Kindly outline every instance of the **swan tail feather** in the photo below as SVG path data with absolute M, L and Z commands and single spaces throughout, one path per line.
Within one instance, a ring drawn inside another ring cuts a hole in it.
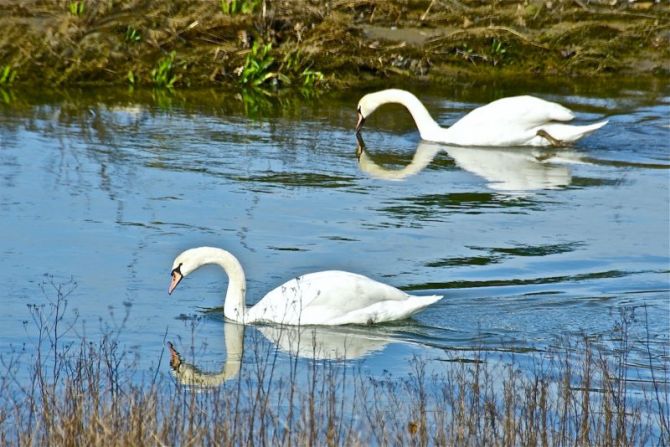
M 432 295 L 428 296 L 410 296 L 410 299 L 413 305 L 411 308 L 407 309 L 407 314 L 402 318 L 407 318 L 417 313 L 427 307 L 442 299 L 444 297 L 440 295 Z
M 588 125 L 569 125 L 558 123 L 554 123 L 544 126 L 539 130 L 543 130 L 557 140 L 564 142 L 574 142 L 590 134 L 606 125 L 609 121 L 607 120 Z

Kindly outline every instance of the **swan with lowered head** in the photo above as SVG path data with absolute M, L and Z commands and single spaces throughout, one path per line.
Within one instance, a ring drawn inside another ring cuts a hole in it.
M 238 260 L 226 250 L 210 247 L 200 247 L 186 250 L 175 258 L 171 273 L 171 281 L 168 291 L 170 295 L 183 278 L 203 265 L 216 264 L 223 268 L 229 279 L 224 305 L 224 316 L 230 320 L 244 324 L 255 323 L 275 323 L 291 325 L 325 325 L 368 324 L 405 319 L 439 300 L 443 296 L 411 296 L 396 288 L 357 274 L 341 271 L 324 271 L 303 275 L 290 280 L 266 294 L 258 303 L 251 307 L 245 305 L 246 283 L 244 271 Z
M 411 93 L 400 89 L 389 89 L 368 94 L 362 97 L 357 106 L 358 119 L 356 129 L 358 134 L 364 122 L 379 106 L 389 103 L 398 103 L 406 107 L 414 119 L 423 140 L 462 146 L 558 146 L 574 142 L 604 126 L 608 121 L 581 126 L 564 124 L 574 118 L 573 112 L 559 104 L 530 96 L 518 96 L 499 99 L 479 108 L 474 109 L 449 128 L 442 128 L 431 116 L 419 99 Z

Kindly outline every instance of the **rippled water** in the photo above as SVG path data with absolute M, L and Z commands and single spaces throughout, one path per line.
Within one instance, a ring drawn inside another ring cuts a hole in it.
M 589 95 L 589 84 L 559 93 L 523 87 L 429 92 L 415 88 L 439 122 L 451 123 L 469 109 L 504 95 L 530 93 L 563 103 L 577 112 L 578 122 L 609 119 L 611 124 L 566 151 L 514 149 L 467 149 L 421 143 L 406 111 L 392 105 L 379 110 L 366 123 L 362 153 L 354 137 L 355 105 L 362 92 L 308 99 L 293 95 L 273 100 L 212 91 L 184 93 L 99 91 L 33 95 L 27 92 L 5 92 L 0 118 L 0 201 L 3 307 L 0 313 L 0 354 L 33 349 L 37 334 L 26 304 L 44 304 L 56 298 L 52 284 L 78 284 L 68 297 L 67 321 L 78 320 L 67 337 L 90 336 L 118 327 L 123 347 L 140 355 L 140 369 L 167 368 L 163 358 L 167 339 L 214 370 L 225 358 L 226 344 L 221 308 L 226 276 L 212 266 L 189 277 L 171 297 L 166 294 L 173 257 L 184 249 L 202 245 L 222 246 L 238 256 L 247 272 L 249 304 L 286 279 L 314 270 L 341 269 L 362 273 L 417 294 L 442 294 L 446 297 L 411 320 L 382 326 L 321 330 L 316 334 L 372 371 L 402 370 L 413 355 L 437 362 L 453 350 L 527 351 L 547 349 L 563 336 L 586 334 L 606 346 L 616 341 L 623 312 L 630 318 L 633 353 L 628 360 L 645 374 L 650 359 L 642 341 L 650 334 L 652 364 L 666 364 L 670 314 L 670 185 L 670 90 L 667 85 L 615 87 Z M 270 343 L 275 327 L 245 330 L 254 343 Z

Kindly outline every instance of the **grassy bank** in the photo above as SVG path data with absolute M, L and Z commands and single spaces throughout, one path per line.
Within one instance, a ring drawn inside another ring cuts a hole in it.
M 289 85 L 301 88 L 339 87 L 381 79 L 418 79 L 438 83 L 460 78 L 499 75 L 548 76 L 654 75 L 667 77 L 670 72 L 670 7 L 667 2 L 590 0 L 518 1 L 433 0 L 413 1 L 346 0 L 318 2 L 304 0 L 266 1 L 262 0 L 178 1 L 164 2 L 101 0 L 11 0 L 0 3 L 0 85 L 23 84 L 45 86 L 95 84 L 126 84 L 165 87 L 232 84 L 272 87 Z
M 636 377 L 627 355 L 631 347 L 627 334 L 631 322 L 623 312 L 617 345 L 606 348 L 587 338 L 564 341 L 548 351 L 532 354 L 532 368 L 521 368 L 510 354 L 498 358 L 478 350 L 449 353 L 440 370 L 429 372 L 424 361 L 413 359 L 411 373 L 405 376 L 384 375 L 373 377 L 341 360 L 301 360 L 289 355 L 290 368 L 278 369 L 277 351 L 253 340 L 241 359 L 226 364 L 244 368 L 206 374 L 185 361 L 171 345 L 159 371 L 138 379 L 134 357 L 124 351 L 117 340 L 122 324 L 95 340 L 84 338 L 74 343 L 65 337 L 74 326 L 66 316 L 69 286 L 55 286 L 58 297 L 47 306 L 30 307 L 37 346 L 0 359 L 0 445 L 87 445 L 91 446 L 142 445 L 488 445 L 500 446 L 627 445 L 666 445 L 670 442 L 667 364 L 643 386 L 631 391 Z

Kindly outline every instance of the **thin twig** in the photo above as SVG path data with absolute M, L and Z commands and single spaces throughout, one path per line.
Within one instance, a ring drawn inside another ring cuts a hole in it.
M 590 8 L 589 8 L 580 0 L 573 0 L 576 4 L 586 11 L 591 12 Z
M 429 13 L 430 10 L 435 2 L 435 0 L 431 0 L 431 1 L 424 13 L 421 15 L 420 20 L 420 21 L 424 21 Z

